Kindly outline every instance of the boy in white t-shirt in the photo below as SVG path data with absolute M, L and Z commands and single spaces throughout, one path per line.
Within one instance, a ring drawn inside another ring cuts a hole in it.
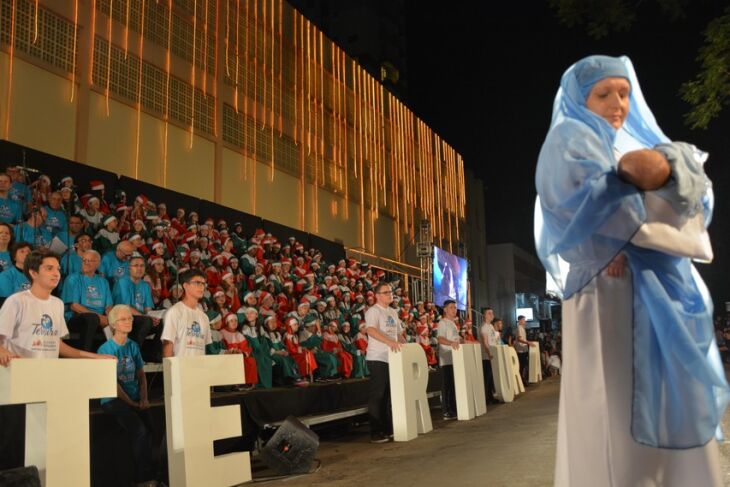
M 110 356 L 79 350 L 68 345 L 60 339 L 68 335 L 68 330 L 64 317 L 64 306 L 62 300 L 50 294 L 59 283 L 61 275 L 58 257 L 47 249 L 43 248 L 33 251 L 27 256 L 24 265 L 24 272 L 31 281 L 30 289 L 16 293 L 8 297 L 0 310 L 0 365 L 7 366 L 13 358 L 56 358 L 60 357 L 77 358 L 115 358 Z
M 163 344 L 163 357 L 205 355 L 205 346 L 212 343 L 211 332 L 208 318 L 199 306 L 199 302 L 203 297 L 207 284 L 206 278 L 202 271 L 195 268 L 182 273 L 180 279 L 183 290 L 183 295 L 181 300 L 170 308 L 163 317 L 164 327 L 161 337 Z
M 368 405 L 371 436 L 371 443 L 382 443 L 390 441 L 390 433 L 392 429 L 392 419 L 389 410 L 390 401 L 389 368 L 388 359 L 390 350 L 396 352 L 400 351 L 401 343 L 405 343 L 402 324 L 395 309 L 390 306 L 393 300 L 393 293 L 389 284 L 381 282 L 374 287 L 376 303 L 365 312 L 366 333 L 368 337 L 366 359 L 370 375 L 369 400 Z
M 456 302 L 451 299 L 444 301 L 443 307 L 444 317 L 438 322 L 437 334 L 437 338 L 439 346 L 439 363 L 442 370 L 442 400 L 443 420 L 449 420 L 456 419 L 457 416 L 453 367 L 452 350 L 458 350 L 462 340 L 461 340 L 455 320 L 457 315 Z
M 492 404 L 497 402 L 494 396 L 495 392 L 495 387 L 493 377 L 491 361 L 492 357 L 490 346 L 497 346 L 497 340 L 496 333 L 492 323 L 494 316 L 492 307 L 487 307 L 484 312 L 483 323 L 480 329 L 480 343 L 481 347 L 485 392 L 487 400 L 487 404 Z

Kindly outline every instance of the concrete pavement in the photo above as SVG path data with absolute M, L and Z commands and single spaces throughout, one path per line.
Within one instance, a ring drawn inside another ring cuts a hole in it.
M 370 444 L 367 425 L 330 439 L 323 439 L 317 456 L 323 462 L 316 473 L 267 482 L 271 486 L 291 487 L 310 486 L 395 486 L 400 487 L 419 486 L 460 487 L 464 486 L 515 487 L 553 486 L 559 391 L 559 378 L 550 378 L 537 385 L 531 386 L 511 404 L 489 406 L 487 414 L 472 421 L 465 422 L 440 420 L 440 410 L 432 410 L 434 421 L 434 431 L 408 443 Z M 726 485 L 730 486 L 730 441 L 720 444 Z M 724 430 L 730 434 L 730 412 L 723 420 Z

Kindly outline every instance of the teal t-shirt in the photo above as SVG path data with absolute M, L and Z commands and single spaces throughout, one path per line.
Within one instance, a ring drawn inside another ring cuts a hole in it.
M 97 353 L 102 354 L 114 355 L 117 359 L 117 381 L 128 396 L 134 401 L 139 401 L 139 383 L 137 377 L 137 371 L 142 369 L 144 365 L 138 344 L 131 339 L 127 339 L 124 345 L 117 344 L 113 339 L 109 339 L 99 347 Z M 109 402 L 116 398 L 102 398 L 101 404 Z

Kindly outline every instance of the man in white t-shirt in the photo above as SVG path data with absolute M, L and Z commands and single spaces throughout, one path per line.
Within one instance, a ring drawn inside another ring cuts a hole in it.
M 483 319 L 483 323 L 480 329 L 479 338 L 482 354 L 482 359 L 484 380 L 485 392 L 488 404 L 493 404 L 497 402 L 494 397 L 495 391 L 495 387 L 493 378 L 491 362 L 492 358 L 492 354 L 490 350 L 490 346 L 497 346 L 497 338 L 495 330 L 492 324 L 494 317 L 493 309 L 490 306 L 484 309 Z
M 518 325 L 514 337 L 514 347 L 519 359 L 520 373 L 524 383 L 529 386 L 529 384 L 527 379 L 529 363 L 528 359 L 529 357 L 529 347 L 534 346 L 534 343 L 528 341 L 525 328 L 526 320 L 525 316 L 521 315 L 518 318 Z
M 30 289 L 16 293 L 7 298 L 0 310 L 0 365 L 7 366 L 13 358 L 56 358 L 60 357 L 77 358 L 115 358 L 76 349 L 66 344 L 61 339 L 69 334 L 64 315 L 64 306 L 62 300 L 50 294 L 58 284 L 61 276 L 58 257 L 45 248 L 30 252 L 24 263 L 24 272 L 32 283 Z
M 209 319 L 199 306 L 199 302 L 203 297 L 207 284 L 205 276 L 199 269 L 192 269 L 181 273 L 180 280 L 183 290 L 183 295 L 181 300 L 170 308 L 163 317 L 164 327 L 161 337 L 163 344 L 163 357 L 205 355 L 205 346 L 212 343 Z
M 382 443 L 390 441 L 390 434 L 392 430 L 392 418 L 390 412 L 389 370 L 388 363 L 389 349 L 395 352 L 400 351 L 401 343 L 405 343 L 402 324 L 395 309 L 389 306 L 393 300 L 393 293 L 389 284 L 381 282 L 374 288 L 376 303 L 365 312 L 366 331 L 369 338 L 366 355 L 366 359 L 370 374 L 369 401 L 368 405 L 371 436 L 371 443 Z
M 437 338 L 439 346 L 439 363 L 442 370 L 442 402 L 443 420 L 449 420 L 455 419 L 457 415 L 455 393 L 453 367 L 452 350 L 458 350 L 462 339 L 455 321 L 457 314 L 456 302 L 453 300 L 445 300 L 443 307 L 443 318 L 438 322 L 437 334 Z

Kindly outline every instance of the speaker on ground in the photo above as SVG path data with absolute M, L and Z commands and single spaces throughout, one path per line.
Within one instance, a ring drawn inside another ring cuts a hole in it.
M 319 444 L 318 436 L 293 416 L 289 416 L 263 448 L 261 452 L 261 458 L 267 466 L 278 474 L 283 475 L 306 473 L 311 469 Z

